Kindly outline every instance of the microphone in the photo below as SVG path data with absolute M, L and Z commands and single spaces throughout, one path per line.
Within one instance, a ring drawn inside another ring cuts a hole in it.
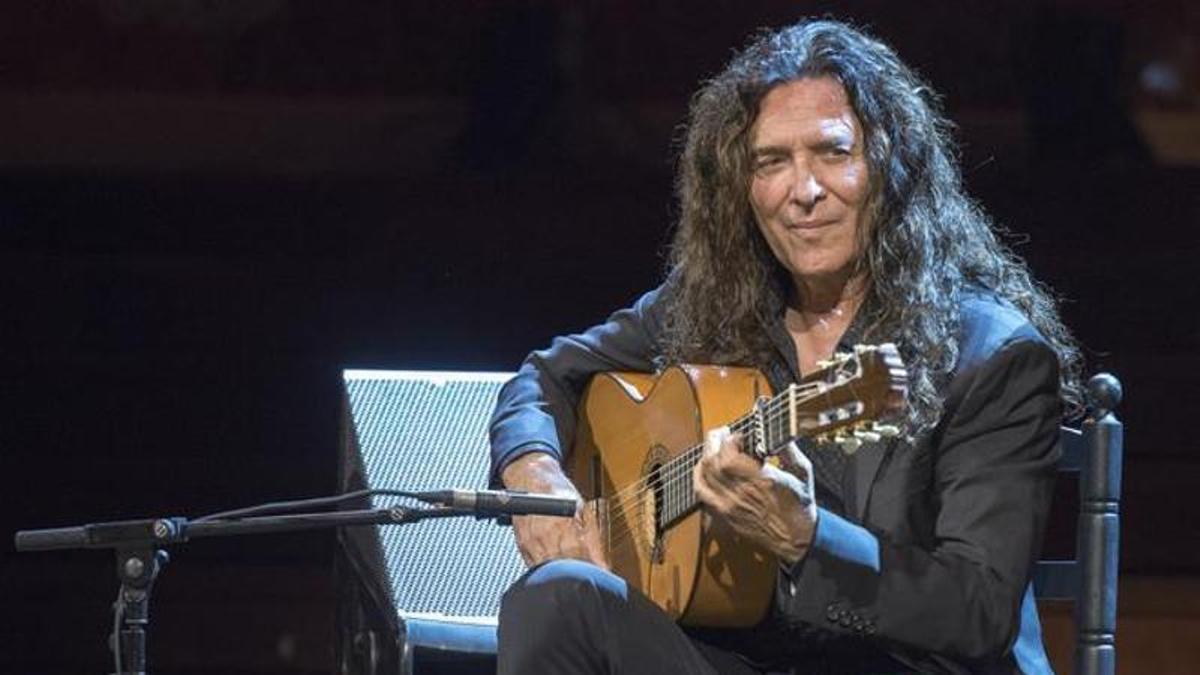
M 576 499 L 542 494 L 533 494 L 515 491 L 475 490 L 454 489 L 419 493 L 415 496 L 422 501 L 471 512 L 479 516 L 541 515 L 547 516 L 572 517 L 576 514 L 577 504 Z

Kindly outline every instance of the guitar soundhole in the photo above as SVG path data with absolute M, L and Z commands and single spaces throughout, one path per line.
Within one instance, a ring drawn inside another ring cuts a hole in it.
M 651 488 L 652 499 L 651 508 L 653 515 L 653 528 L 651 557 L 654 563 L 661 563 L 663 559 L 663 539 L 662 535 L 665 528 L 664 515 L 665 511 L 666 497 L 661 464 L 656 464 L 651 467 L 649 484 Z
M 669 489 L 663 480 L 670 471 L 663 469 L 670 456 L 664 446 L 654 446 L 648 452 L 644 461 L 641 474 L 644 478 L 645 489 L 642 493 L 638 520 L 642 543 L 647 544 L 651 563 L 658 564 L 663 562 L 665 554 L 664 535 L 668 520 L 666 510 L 669 499 Z

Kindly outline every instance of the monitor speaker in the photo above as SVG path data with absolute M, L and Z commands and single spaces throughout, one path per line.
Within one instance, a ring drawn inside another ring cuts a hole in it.
M 412 524 L 348 527 L 340 531 L 336 570 L 339 585 L 338 662 L 342 673 L 438 673 L 495 672 L 496 622 L 501 594 L 525 570 L 509 528 L 489 521 L 465 517 L 428 520 Z M 390 488 L 410 491 L 485 487 L 489 463 L 487 425 L 498 391 L 510 374 L 469 372 L 345 370 L 339 485 L 343 491 Z M 372 497 L 358 506 L 376 508 L 397 504 L 393 497 Z

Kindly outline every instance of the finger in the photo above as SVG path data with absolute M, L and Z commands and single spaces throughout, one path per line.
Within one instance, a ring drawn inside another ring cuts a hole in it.
M 715 458 L 717 467 L 724 482 L 734 482 L 752 479 L 758 475 L 761 467 L 761 462 L 756 459 L 745 454 L 742 450 L 742 437 L 738 435 L 731 435 L 723 441 L 720 452 Z
M 583 536 L 584 549 L 589 561 L 606 569 L 609 568 L 606 558 L 605 547 L 603 543 L 603 534 L 600 526 L 598 514 L 595 508 L 584 508 L 583 515 L 583 523 L 584 527 Z
M 570 519 L 560 519 L 555 523 L 559 528 L 556 533 L 561 545 L 561 552 L 564 557 L 583 559 L 588 559 L 588 546 L 589 522 L 588 509 L 581 508 L 577 510 L 576 516 Z
M 514 538 L 520 555 L 526 566 L 532 567 L 535 564 L 536 558 L 532 549 L 527 517 L 513 517 Z
M 708 489 L 704 474 L 707 472 L 707 456 L 697 464 L 692 473 L 693 490 L 698 500 L 707 504 L 706 493 Z
M 727 472 L 728 464 L 722 460 L 722 456 L 719 452 L 715 454 L 711 454 L 702 458 L 697 467 L 698 472 L 702 481 L 702 489 L 706 490 L 711 497 L 714 492 L 722 492 L 734 489 L 739 479 L 735 473 Z
M 532 566 L 551 559 L 568 557 L 575 558 L 581 557 L 581 541 L 582 527 L 578 522 L 578 517 L 570 519 L 542 516 L 514 516 L 514 527 L 519 549 L 526 564 Z
M 730 487 L 734 481 L 731 479 L 744 472 L 732 471 L 729 476 L 725 474 L 731 462 L 735 462 L 740 454 L 740 436 L 732 434 L 728 426 L 722 426 L 711 430 L 706 434 L 704 450 L 704 455 L 699 463 L 699 469 L 703 473 L 708 485 L 713 488 L 720 486 Z
M 763 473 L 774 485 L 785 487 L 793 493 L 801 506 L 807 507 L 813 500 L 811 484 L 802 480 L 797 476 L 781 468 L 769 464 L 764 466 Z
M 518 550 L 521 557 L 524 563 L 527 567 L 531 567 L 534 565 L 533 558 L 529 552 L 525 547 L 518 544 Z
M 718 452 L 716 456 L 718 460 L 723 464 L 727 463 L 739 457 L 744 456 L 741 449 L 741 444 L 742 438 L 740 434 L 727 433 L 721 440 Z
M 780 454 L 781 464 L 783 468 L 807 482 L 813 474 L 813 468 L 811 460 L 803 453 L 795 442 L 789 442 Z
M 725 441 L 732 435 L 728 426 L 722 426 L 710 430 L 706 435 L 704 453 L 705 457 L 715 456 L 719 454 Z
M 715 508 L 718 504 L 717 494 L 710 477 L 711 467 L 705 468 L 706 461 L 704 459 L 693 472 L 693 488 L 697 498 L 700 502 L 710 507 Z

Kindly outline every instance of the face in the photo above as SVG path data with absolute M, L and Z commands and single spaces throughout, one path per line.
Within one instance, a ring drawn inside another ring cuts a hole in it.
M 753 175 L 750 188 L 750 202 L 759 228 L 775 256 L 792 277 L 798 288 L 848 279 L 859 254 L 859 230 L 868 226 L 865 215 L 869 183 L 862 128 L 841 84 L 830 77 L 800 79 L 774 87 L 765 97 L 750 132 Z

